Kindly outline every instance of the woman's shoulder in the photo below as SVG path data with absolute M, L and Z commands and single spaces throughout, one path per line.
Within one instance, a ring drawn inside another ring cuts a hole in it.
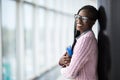
M 81 35 L 79 35 L 81 36 L 77 38 L 77 41 L 80 41 L 84 39 L 91 39 L 95 37 L 93 31 L 91 30 L 87 32 Z
M 94 32 L 92 30 L 88 31 L 85 35 L 84 33 L 83 37 L 95 37 Z

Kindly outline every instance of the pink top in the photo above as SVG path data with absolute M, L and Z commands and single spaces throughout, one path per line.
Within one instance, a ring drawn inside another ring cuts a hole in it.
M 97 80 L 97 58 L 98 52 L 97 41 L 93 32 L 91 31 L 86 32 L 85 34 L 81 34 L 81 35 L 77 40 L 76 44 L 74 48 L 73 53 L 71 60 L 70 65 L 65 68 L 62 68 L 61 71 L 62 75 L 67 78 L 69 79 L 80 80 Z

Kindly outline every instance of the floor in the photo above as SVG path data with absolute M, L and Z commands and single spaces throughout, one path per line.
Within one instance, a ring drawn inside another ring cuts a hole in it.
M 33 80 L 66 80 L 64 79 L 63 78 L 60 73 L 60 67 L 56 66 L 58 67 L 56 67 L 52 70 L 47 72 L 47 73 L 44 74 Z

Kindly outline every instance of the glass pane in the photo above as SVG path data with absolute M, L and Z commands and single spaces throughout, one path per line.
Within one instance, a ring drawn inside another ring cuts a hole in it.
M 63 46 L 62 48 L 62 42 L 61 44 L 62 40 L 62 36 L 64 36 L 62 34 L 63 24 L 60 23 L 62 23 L 62 19 L 63 17 L 59 14 L 55 14 L 56 18 L 55 16 L 55 24 L 54 24 L 55 26 L 54 30 L 55 30 L 54 34 L 55 38 L 54 41 L 55 39 L 55 47 L 56 61 L 60 60 L 57 58 L 60 57 L 60 53 L 61 55 L 63 51 L 62 50 Z M 64 48 L 64 50 L 65 50 L 65 49 Z
M 39 67 L 43 69 L 44 67 L 45 69 L 45 63 L 44 65 L 45 61 L 45 50 L 46 52 L 45 45 L 45 11 L 43 9 L 39 9 L 38 18 L 37 22 L 38 21 L 39 21 L 37 25 L 38 25 L 39 29 L 39 42 L 40 56 L 39 57 L 40 61 L 39 59 L 40 63 L 39 61 Z
M 34 0 L 25 0 L 23 1 L 31 2 Z
M 50 8 L 54 8 L 55 6 L 55 1 L 53 0 L 46 0 L 46 6 Z
M 53 57 L 55 65 L 57 62 L 58 64 L 58 59 L 59 61 L 58 57 L 60 57 L 61 52 L 62 54 L 61 50 L 62 52 L 61 47 L 62 49 L 61 44 L 61 40 L 63 35 L 61 35 L 62 31 L 61 33 L 63 23 L 62 25 L 62 18 L 61 14 L 54 13 L 53 23 L 52 27 L 53 25 L 52 30 L 54 30 L 50 32 L 52 33 L 51 36 L 53 40 L 51 43 L 53 44 L 51 44 L 52 46 L 52 53 L 51 53 Z
M 62 7 L 64 6 L 63 3 L 64 0 L 55 0 L 55 4 L 52 5 L 54 6 L 55 5 L 54 9 L 58 10 L 59 11 L 63 11 L 64 8 Z M 68 5 L 67 3 L 66 5 Z
M 68 40 L 69 45 L 72 45 L 73 41 L 74 33 L 73 35 L 74 31 L 74 17 L 73 16 L 71 17 L 67 17 L 67 25 L 68 23 L 67 29 L 69 29 L 67 34 L 68 36 L 68 38 L 69 42 Z
M 16 50 L 16 42 L 15 38 L 16 34 L 15 31 L 16 33 L 16 5 L 15 1 L 6 0 L 2 0 L 2 49 L 3 53 L 2 51 L 3 63 L 3 80 L 16 80 L 16 73 L 17 75 L 16 71 L 17 73 L 16 68 L 16 52 L 15 54 Z
M 52 38 L 54 38 L 53 34 L 54 30 L 53 32 L 55 26 L 54 25 L 54 13 L 51 11 L 46 12 L 49 14 L 47 14 L 46 27 L 47 27 L 46 30 L 46 37 L 45 35 L 46 39 L 46 44 L 47 44 L 46 48 L 46 52 L 47 56 L 46 54 L 47 60 L 46 58 L 47 63 L 46 61 L 47 66 L 46 64 L 47 67 L 53 66 L 54 62 L 53 58 L 54 60 L 53 55 L 54 54 L 53 49 L 54 39 Z M 52 60 L 52 64 L 51 62 Z
M 33 37 L 32 34 L 33 36 L 33 31 L 32 27 L 33 23 L 33 9 L 31 5 L 24 4 L 24 25 L 25 39 L 25 72 L 27 79 L 29 78 L 34 74 L 33 67 L 34 63 L 33 65 L 33 58 L 34 60 L 33 55 L 33 46 L 32 48 L 33 44 L 32 45 L 33 41 Z
M 45 6 L 45 1 L 47 0 L 37 0 L 37 3 L 42 6 Z

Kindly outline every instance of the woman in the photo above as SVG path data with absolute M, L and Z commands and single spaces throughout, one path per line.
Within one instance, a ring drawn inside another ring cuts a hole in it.
M 63 76 L 69 79 L 80 80 L 97 80 L 97 58 L 98 52 L 97 41 L 94 34 L 92 30 L 92 28 L 98 17 L 98 11 L 93 6 L 89 5 L 83 7 L 77 12 L 79 13 L 75 14 L 75 25 L 74 42 L 72 47 L 73 51 L 73 53 L 72 57 L 69 57 L 66 52 L 60 60 L 59 63 L 62 67 L 61 72 Z

